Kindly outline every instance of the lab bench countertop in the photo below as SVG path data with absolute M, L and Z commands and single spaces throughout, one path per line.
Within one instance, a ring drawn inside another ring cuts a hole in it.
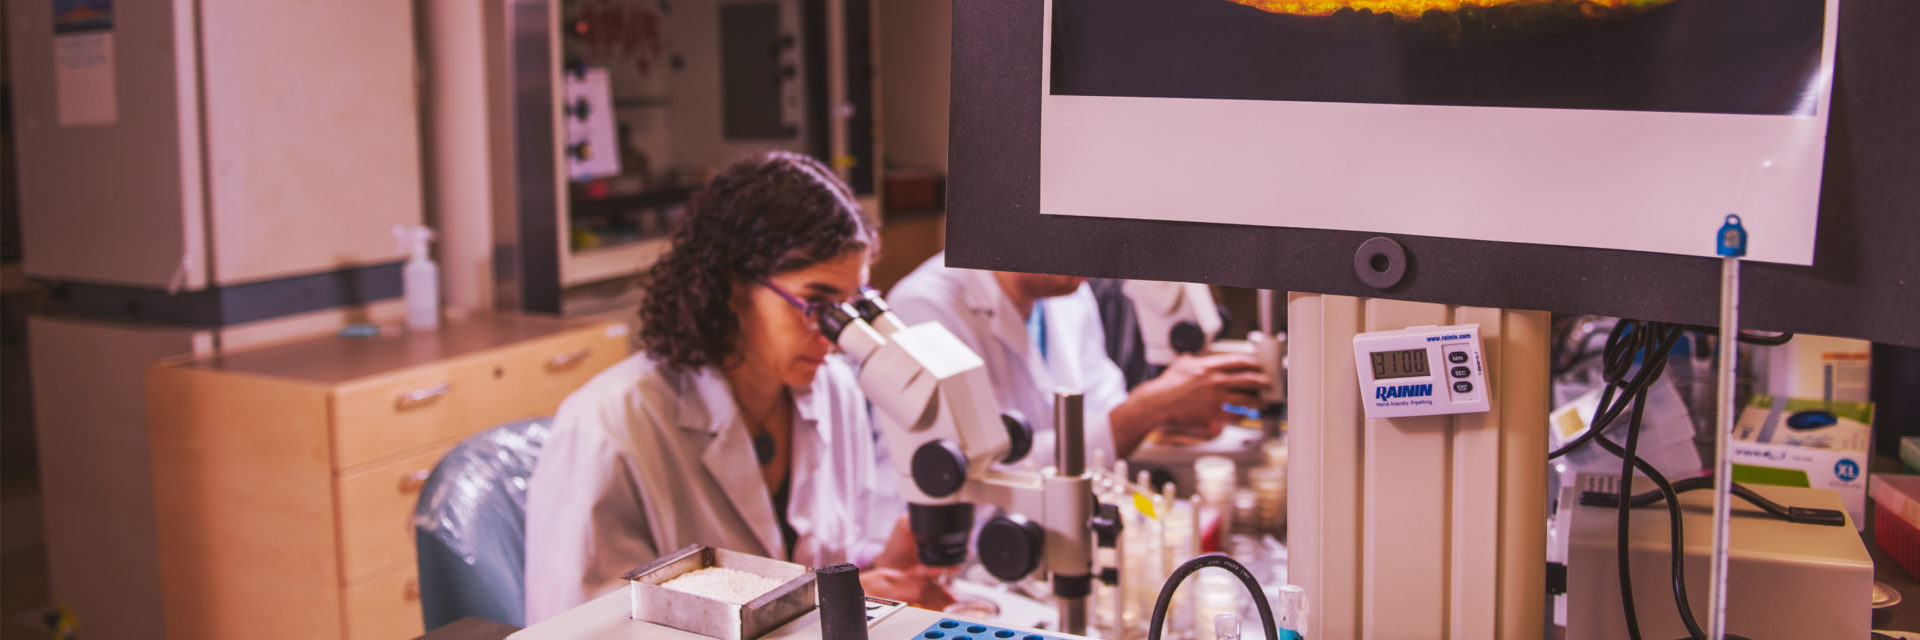
M 605 321 L 503 313 L 446 322 L 433 331 L 384 331 L 381 335 L 366 337 L 327 337 L 265 347 L 184 362 L 183 367 L 276 378 L 328 385 L 421 365 L 456 360 L 506 345 L 543 338 Z M 629 329 L 626 324 L 611 324 L 605 331 L 623 337 Z
M 469 617 L 461 619 L 419 636 L 414 640 L 503 640 L 521 629 L 517 627 L 482 619 Z

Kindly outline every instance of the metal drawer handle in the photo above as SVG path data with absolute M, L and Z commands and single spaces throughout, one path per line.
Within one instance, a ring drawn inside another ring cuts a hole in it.
M 408 601 L 415 601 L 419 600 L 420 594 L 420 590 L 418 578 L 410 578 L 406 581 L 403 594 L 403 598 Z
M 432 386 L 421 388 L 399 394 L 396 399 L 396 410 L 406 410 L 421 405 L 441 396 L 451 393 L 452 389 L 450 383 L 441 383 Z
M 399 483 L 401 493 L 412 493 L 420 490 L 430 477 L 432 469 L 421 469 L 409 473 L 403 474 Z
M 585 361 L 591 354 L 591 348 L 582 348 L 572 352 L 552 356 L 547 360 L 546 369 L 550 372 L 556 372 L 576 366 Z

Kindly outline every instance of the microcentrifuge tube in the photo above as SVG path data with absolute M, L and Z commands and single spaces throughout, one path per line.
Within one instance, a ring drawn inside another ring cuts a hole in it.
M 1237 614 L 1232 612 L 1223 612 L 1214 615 L 1215 640 L 1241 640 L 1241 620 Z

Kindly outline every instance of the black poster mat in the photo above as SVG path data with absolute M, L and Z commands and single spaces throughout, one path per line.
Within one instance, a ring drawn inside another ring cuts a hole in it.
M 1720 261 L 1711 258 L 1355 231 L 1334 231 L 1212 223 L 1049 215 L 1040 213 L 1042 61 L 1046 3 L 1032 0 L 970 0 L 955 3 L 947 262 L 957 267 L 1178 281 L 1467 305 L 1596 314 L 1711 325 L 1717 322 Z M 1837 335 L 1920 347 L 1920 167 L 1920 76 L 1920 3 L 1851 1 L 1839 4 L 1837 51 L 1812 266 L 1746 263 L 1742 272 L 1742 328 Z M 1392 238 L 1407 250 L 1406 276 L 1385 291 L 1364 285 L 1353 268 L 1359 244 L 1378 235 Z M 1151 189 L 1151 185 L 1117 183 L 1115 189 Z M 1733 102 L 1696 108 L 1725 111 Z M 1749 101 L 1743 109 L 1779 108 Z

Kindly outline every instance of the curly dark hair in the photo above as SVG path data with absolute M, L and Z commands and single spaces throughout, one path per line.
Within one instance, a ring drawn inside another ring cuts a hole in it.
M 670 369 L 682 371 L 711 366 L 724 368 L 737 362 L 740 324 L 731 305 L 737 285 L 817 264 L 855 250 L 866 250 L 870 256 L 879 249 L 877 232 L 858 206 L 850 190 L 819 162 L 801 154 L 774 150 L 737 160 L 720 170 L 691 200 L 688 211 L 674 233 L 670 249 L 649 271 L 649 287 L 639 308 L 641 349 Z

